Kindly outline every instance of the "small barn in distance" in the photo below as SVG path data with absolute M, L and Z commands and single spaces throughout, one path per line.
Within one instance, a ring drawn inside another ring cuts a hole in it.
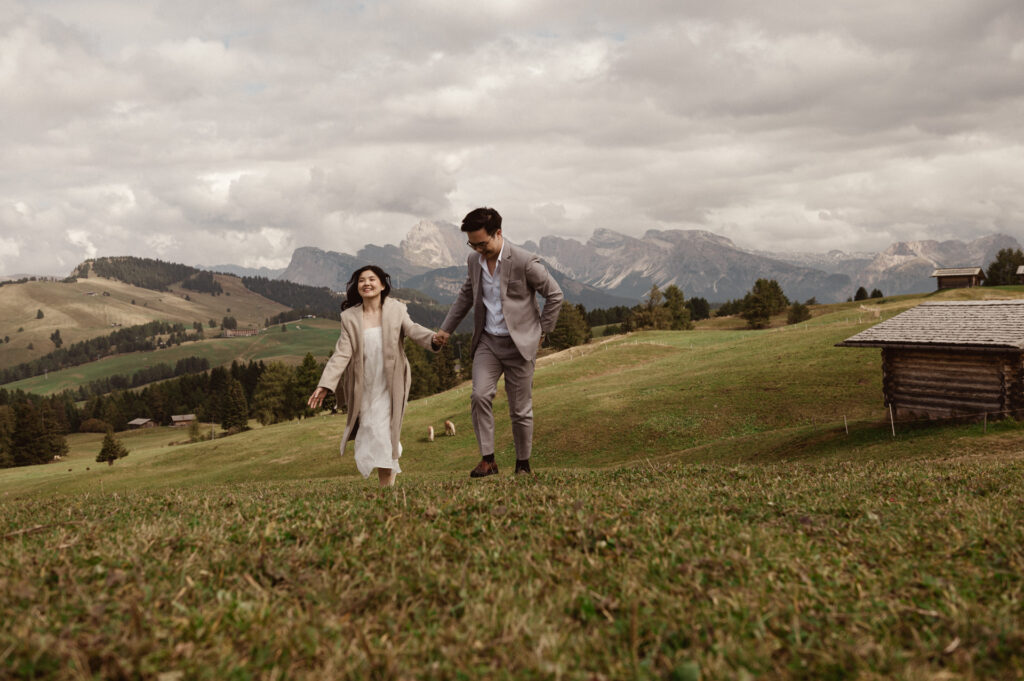
M 1017 267 L 1016 273 L 1018 284 L 1024 284 L 1024 265 L 1022 265 Z
M 127 425 L 132 429 L 147 428 L 151 428 L 157 426 L 151 419 L 147 418 L 140 417 L 129 421 Z
M 941 290 L 955 288 L 968 288 L 982 285 L 985 278 L 984 270 L 980 267 L 961 267 L 959 268 L 943 268 L 935 269 L 930 276 L 937 279 L 937 290 Z
M 1024 299 L 1012 300 L 948 301 L 923 303 L 838 343 L 839 347 L 878 347 L 882 349 L 883 392 L 884 404 L 891 407 L 895 418 L 905 420 L 961 417 L 1002 416 L 1024 412 Z
M 196 420 L 195 414 L 185 414 L 183 415 L 171 415 L 171 426 L 188 426 Z

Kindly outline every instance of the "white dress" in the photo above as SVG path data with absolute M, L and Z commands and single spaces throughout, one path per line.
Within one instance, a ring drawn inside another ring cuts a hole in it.
M 375 468 L 392 468 L 396 474 L 401 472 L 397 458 L 392 460 L 391 421 L 391 397 L 384 377 L 383 364 L 382 327 L 363 329 L 363 385 L 358 428 L 355 440 L 354 455 L 357 468 L 364 478 L 369 477 Z M 397 450 L 401 455 L 401 443 Z

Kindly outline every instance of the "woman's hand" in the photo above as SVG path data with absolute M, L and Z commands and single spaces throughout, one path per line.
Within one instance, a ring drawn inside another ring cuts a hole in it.
M 307 403 L 309 408 L 314 409 L 319 409 L 323 401 L 329 392 L 326 388 L 318 387 L 311 395 Z

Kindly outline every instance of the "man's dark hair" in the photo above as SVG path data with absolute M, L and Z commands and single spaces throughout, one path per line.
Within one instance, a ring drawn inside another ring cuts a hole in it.
M 493 236 L 501 227 L 502 219 L 499 213 L 492 208 L 478 208 L 467 214 L 463 220 L 461 227 L 461 232 L 472 232 L 481 229 L 485 229 L 488 236 Z

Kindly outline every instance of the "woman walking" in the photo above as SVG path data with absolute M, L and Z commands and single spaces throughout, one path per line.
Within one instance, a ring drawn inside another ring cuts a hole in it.
M 411 381 L 411 370 L 404 352 L 403 341 L 406 336 L 424 348 L 433 349 L 434 333 L 411 320 L 403 303 L 388 299 L 391 288 L 389 275 L 376 265 L 367 265 L 357 270 L 348 281 L 341 316 L 341 333 L 316 389 L 308 400 L 309 408 L 318 409 L 329 391 L 342 396 L 349 412 L 340 450 L 343 456 L 347 441 L 355 437 L 355 460 L 358 469 L 365 479 L 377 468 L 380 487 L 391 486 L 400 470 L 399 459 L 401 455 L 400 432 Z

